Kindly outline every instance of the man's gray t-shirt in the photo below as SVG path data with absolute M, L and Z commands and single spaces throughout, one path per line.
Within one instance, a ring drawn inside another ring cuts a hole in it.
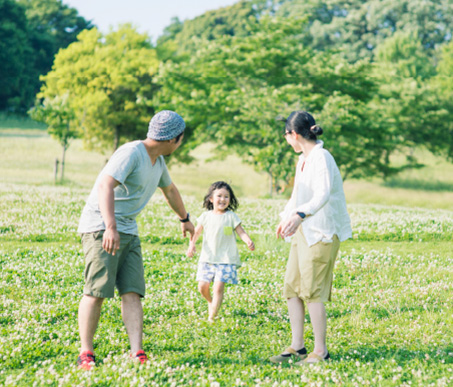
M 78 229 L 78 233 L 89 233 L 106 229 L 99 209 L 98 190 L 99 184 L 103 176 L 109 175 L 120 183 L 114 190 L 115 210 L 115 216 L 118 231 L 127 234 L 138 235 L 138 228 L 135 219 L 148 202 L 158 187 L 167 187 L 172 183 L 163 156 L 159 156 L 153 166 L 144 144 L 140 141 L 134 141 L 121 146 L 113 155 L 99 175 L 91 192 L 82 213 Z

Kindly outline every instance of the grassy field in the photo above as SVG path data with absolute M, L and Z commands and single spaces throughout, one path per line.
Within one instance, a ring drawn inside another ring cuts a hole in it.
M 453 164 L 422 151 L 419 160 L 427 166 L 418 170 L 407 171 L 385 182 L 379 179 L 365 181 L 349 180 L 345 182 L 345 191 L 348 203 L 366 203 L 453 210 Z M 61 148 L 57 142 L 49 137 L 43 127 L 28 120 L 8 119 L 0 115 L 0 151 L 2 155 L 0 166 L 0 182 L 33 185 L 53 185 L 55 158 L 61 159 Z M 261 198 L 268 196 L 268 179 L 266 175 L 255 171 L 251 166 L 242 164 L 237 157 L 231 156 L 224 160 L 212 160 L 212 145 L 206 143 L 192 152 L 197 161 L 187 166 L 175 163 L 170 166 L 171 176 L 184 195 L 202 199 L 212 181 L 225 180 L 232 184 L 238 197 Z M 109 156 L 84 150 L 80 140 L 74 140 L 67 152 L 65 174 L 65 186 L 70 187 L 90 189 Z
M 201 213 L 200 201 L 211 181 L 222 178 L 231 181 L 237 189 L 240 202 L 238 213 L 258 248 L 252 253 L 239 244 L 244 265 L 239 271 L 240 285 L 228 287 L 220 319 L 214 326 L 207 323 L 206 306 L 196 289 L 195 274 L 197 258 L 186 258 L 184 253 L 188 244 L 179 234 L 178 223 L 161 196 L 157 195 L 138 218 L 144 256 L 147 294 L 143 302 L 145 315 L 145 348 L 151 359 L 144 368 L 129 360 L 127 337 L 122 323 L 118 298 L 106 302 L 96 338 L 96 353 L 101 364 L 92 372 L 79 372 L 74 363 L 78 353 L 77 310 L 83 284 L 83 255 L 76 229 L 81 210 L 95 177 L 105 161 L 105 156 L 86 152 L 77 141 L 69 148 L 65 185 L 53 186 L 53 162 L 60 152 L 58 145 L 38 127 L 32 128 L 25 122 L 0 123 L 0 266 L 0 386 L 181 386 L 186 385 L 213 386 L 321 386 L 330 385 L 359 386 L 448 386 L 453 384 L 452 251 L 453 226 L 452 165 L 426 155 L 431 167 L 409 173 L 385 184 L 379 181 L 345 183 L 355 238 L 342 244 L 335 272 L 333 302 L 328 305 L 328 343 L 334 362 L 305 368 L 272 365 L 267 359 L 289 345 L 290 335 L 286 306 L 281 296 L 288 244 L 275 240 L 274 233 L 279 213 L 285 202 L 284 198 L 265 199 L 261 193 L 267 190 L 267 180 L 234 158 L 208 163 L 209 147 L 197 150 L 197 166 L 171 167 L 172 176 L 181 189 L 190 212 L 195 216 Z M 309 351 L 313 344 L 312 328 L 308 323 L 306 341 Z

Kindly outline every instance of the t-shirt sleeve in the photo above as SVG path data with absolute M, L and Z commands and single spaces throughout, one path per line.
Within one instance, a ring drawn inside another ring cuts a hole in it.
M 233 229 L 234 229 L 239 225 L 241 224 L 241 221 L 237 214 L 235 212 L 231 212 L 231 214 L 233 225 Z
M 114 153 L 108 162 L 104 170 L 104 174 L 106 174 L 112 177 L 123 185 L 126 179 L 133 171 L 136 168 L 138 159 L 136 152 L 134 152 L 133 148 L 121 147 Z
M 207 212 L 203 212 L 196 220 L 197 220 L 197 224 L 199 224 L 203 226 L 205 225 L 207 214 Z
M 169 186 L 172 182 L 171 178 L 169 174 L 168 169 L 164 160 L 162 156 L 159 157 L 161 157 L 162 167 L 162 174 L 159 182 L 158 187 L 163 188 Z

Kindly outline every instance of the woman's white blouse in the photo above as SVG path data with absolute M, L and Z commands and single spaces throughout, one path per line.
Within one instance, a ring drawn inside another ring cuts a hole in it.
M 292 195 L 281 216 L 286 219 L 298 212 L 303 212 L 309 216 L 302 223 L 303 231 L 309 247 L 322 240 L 327 242 L 332 240 L 333 235 L 337 235 L 341 242 L 352 237 L 352 232 L 350 218 L 347 210 L 341 175 L 334 159 L 330 153 L 323 148 L 323 142 L 319 140 L 306 159 L 303 154 L 299 156 Z

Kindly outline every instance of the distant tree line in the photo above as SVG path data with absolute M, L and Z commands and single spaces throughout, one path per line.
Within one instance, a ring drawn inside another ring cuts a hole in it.
M 0 110 L 6 110 L 20 113 L 25 112 L 34 104 L 36 95 L 41 85 L 39 77 L 51 70 L 55 55 L 60 48 L 65 48 L 71 43 L 77 40 L 77 36 L 82 30 L 92 28 L 92 24 L 79 15 L 76 9 L 64 5 L 61 0 L 0 0 Z
M 283 126 L 274 119 L 279 114 L 286 115 L 297 108 L 311 111 L 325 129 L 325 142 L 336 158 L 345 178 L 376 176 L 387 177 L 403 169 L 421 166 L 415 150 L 422 147 L 453 160 L 453 45 L 452 41 L 453 7 L 450 0 L 371 0 L 367 1 L 315 0 L 245 0 L 184 22 L 175 18 L 153 46 L 146 35 L 140 34 L 129 25 L 124 25 L 106 35 L 89 26 L 79 34 L 76 41 L 57 53 L 51 71 L 41 78 L 43 85 L 31 115 L 48 124 L 52 134 L 59 139 L 78 136 L 91 148 L 112 150 L 125 141 L 143 136 L 147 121 L 157 110 L 170 109 L 178 111 L 186 119 L 187 127 L 184 143 L 176 158 L 190 162 L 189 152 L 205 141 L 215 142 L 219 156 L 233 152 L 271 177 L 274 189 L 288 184 L 295 161 L 282 139 Z M 394 163 L 391 156 L 397 153 L 406 156 L 404 162 Z M 66 126 L 56 118 L 65 116 Z

